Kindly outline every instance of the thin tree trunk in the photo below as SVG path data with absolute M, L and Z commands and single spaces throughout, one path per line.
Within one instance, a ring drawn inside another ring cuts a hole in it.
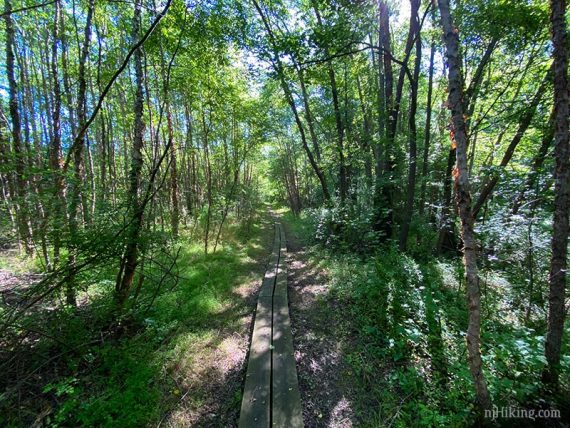
M 53 137 L 49 150 L 49 163 L 53 179 L 52 180 L 54 198 L 53 203 L 53 218 L 52 222 L 53 232 L 53 268 L 57 268 L 59 264 L 61 243 L 62 224 L 67 224 L 67 215 L 65 209 L 64 177 L 61 171 L 61 89 L 59 80 L 58 59 L 58 42 L 60 38 L 60 30 L 59 25 L 61 21 L 60 15 L 62 10 L 59 0 L 54 3 L 54 23 L 51 68 L 53 80 L 53 99 L 54 97 L 52 120 L 53 132 L 52 130 Z
M 381 174 L 377 177 L 375 190 L 374 207 L 376 213 L 373 226 L 374 230 L 381 232 L 386 238 L 390 238 L 392 234 L 392 192 L 390 188 L 391 174 L 394 166 L 390 155 L 391 151 L 391 142 L 393 142 L 392 129 L 395 129 L 392 123 L 394 119 L 391 113 L 393 109 L 393 77 L 391 47 L 391 41 L 388 6 L 385 1 L 379 0 L 378 4 L 379 10 L 379 44 L 383 53 L 381 56 L 382 71 L 380 72 L 384 85 L 381 89 L 383 93 L 385 111 L 383 117 L 387 117 L 386 132 L 386 136 L 384 140 L 384 153 L 380 148 L 377 158 L 383 157 L 384 159 L 380 166 Z M 383 125 L 383 118 L 381 118 L 381 122 Z
M 453 166 L 456 160 L 456 148 L 452 145 L 448 154 L 448 165 L 444 179 L 444 198 L 442 212 L 442 219 L 438 236 L 437 252 L 440 253 L 445 249 L 456 249 L 456 236 L 454 230 L 454 221 L 452 217 L 451 200 L 451 187 Z M 475 108 L 476 102 L 483 79 L 483 74 L 491 59 L 491 57 L 498 43 L 498 38 L 493 37 L 486 48 L 467 89 L 464 93 L 464 109 L 466 112 L 466 127 L 468 130 L 472 115 Z
M 296 65 L 299 80 L 304 107 L 305 118 L 309 132 L 311 140 L 314 153 L 317 161 L 321 161 L 320 160 L 321 155 L 317 137 L 314 128 L 314 122 L 310 107 L 309 99 L 306 88 L 303 70 L 300 66 Z
M 179 191 L 178 163 L 177 154 L 177 148 L 174 139 L 174 133 L 171 103 L 169 89 L 170 72 L 172 64 L 180 45 L 179 42 L 173 56 L 168 65 L 168 69 L 165 69 L 163 48 L 161 44 L 162 74 L 164 81 L 164 95 L 167 118 L 167 125 L 168 145 L 170 149 L 170 191 L 171 213 L 171 231 L 173 239 L 177 239 L 179 234 L 180 214 Z
M 18 104 L 18 87 L 15 72 L 15 57 L 14 53 L 15 45 L 15 32 L 14 25 L 11 14 L 12 5 L 10 0 L 5 0 L 5 13 L 4 18 L 6 26 L 6 70 L 9 87 L 9 110 L 12 123 L 12 144 L 15 161 L 15 202 L 18 208 L 16 211 L 17 216 L 18 230 L 21 242 L 27 255 L 33 255 L 33 248 L 32 235 L 29 224 L 29 215 L 26 194 L 27 196 L 27 185 L 24 154 L 22 148 L 22 140 L 21 131 L 22 127 Z
M 543 97 L 549 78 L 548 74 L 543 80 L 533 99 L 528 107 L 519 120 L 519 126 L 508 147 L 499 165 L 501 168 L 505 168 L 508 164 L 513 155 L 515 150 L 529 126 L 533 117 L 537 107 Z M 499 174 L 495 174 L 483 182 L 482 189 L 478 198 L 472 209 L 473 216 L 476 217 L 481 208 L 492 192 L 499 179 Z
M 382 143 L 385 137 L 385 132 L 386 128 L 385 123 L 385 114 L 386 110 L 385 99 L 382 92 L 384 87 L 384 77 L 382 69 L 382 57 L 378 53 L 378 60 L 373 49 L 371 53 L 373 79 L 376 95 L 376 111 L 378 130 L 378 140 L 374 146 L 373 151 L 375 163 L 375 182 L 380 183 L 382 178 L 382 172 L 383 168 L 382 163 Z M 378 189 L 380 188 L 379 183 L 375 187 L 375 191 L 373 197 L 373 202 L 375 202 Z M 369 43 L 374 46 L 372 34 L 369 34 Z M 380 21 L 380 14 L 378 10 L 378 24 Z
M 365 104 L 361 82 L 358 74 L 356 74 L 356 79 L 359 103 L 363 117 L 363 136 L 361 145 L 365 158 L 365 168 L 364 166 L 367 187 L 371 189 L 372 181 L 372 164 L 370 154 L 370 149 L 372 138 L 372 128 L 371 119 Z
M 429 162 L 429 155 L 431 136 L 432 99 L 433 89 L 434 60 L 435 50 L 435 43 L 432 41 L 430 49 L 430 58 L 428 76 L 428 88 L 426 106 L 426 118 L 424 136 L 423 158 L 422 169 L 422 176 L 419 207 L 419 214 L 423 215 L 425 209 L 426 197 L 426 190 L 428 178 Z
M 491 401 L 484 375 L 480 346 L 481 317 L 480 312 L 480 292 L 477 262 L 477 244 L 474 231 L 474 218 L 471 208 L 471 199 L 467 160 L 468 137 L 464 115 L 462 66 L 459 41 L 458 29 L 454 26 L 449 5 L 449 0 L 438 0 L 448 65 L 448 103 L 452 117 L 451 128 L 451 135 L 453 143 L 456 147 L 456 165 L 453 173 L 456 195 L 456 201 L 461 223 L 461 235 L 463 242 L 463 258 L 466 282 L 469 318 L 466 338 L 469 357 L 469 366 L 474 383 L 479 410 L 490 409 Z
M 48 221 L 46 211 L 41 197 L 42 191 L 42 176 L 40 173 L 44 168 L 40 138 L 37 131 L 36 120 L 36 111 L 31 89 L 31 80 L 28 71 L 28 59 L 27 50 L 24 46 L 20 55 L 18 55 L 18 50 L 14 50 L 20 67 L 20 80 L 25 88 L 21 94 L 21 102 L 23 117 L 23 123 L 30 125 L 24 127 L 25 132 L 26 148 L 29 157 L 28 161 L 30 170 L 35 172 L 30 175 L 29 184 L 29 188 L 33 193 L 33 200 L 30 201 L 30 210 L 33 208 L 35 215 L 30 215 L 29 222 L 34 243 L 40 242 L 42 257 L 47 270 L 51 270 L 51 262 L 48 250 L 47 237 Z M 46 40 L 46 59 L 45 63 L 49 65 L 49 47 Z M 46 111 L 46 115 L 49 115 L 49 111 Z M 51 94 L 52 90 L 47 93 Z
M 74 173 L 70 197 L 69 220 L 68 219 L 71 244 L 72 245 L 77 241 L 79 229 L 78 214 L 79 208 L 82 207 L 83 217 L 84 221 L 86 213 L 85 214 L 86 205 L 84 202 L 84 177 L 85 179 L 84 162 L 85 134 L 79 141 L 74 152 Z M 77 112 L 78 110 L 79 129 L 83 128 L 86 120 L 86 65 L 88 57 L 91 37 L 91 26 L 94 8 L 94 0 L 89 0 L 83 43 L 79 65 L 79 74 L 78 103 Z M 68 281 L 66 292 L 66 298 L 68 305 L 76 306 L 76 301 L 74 281 L 73 275 Z M 75 267 L 76 259 L 75 249 L 70 248 L 69 265 Z
M 399 248 L 402 252 L 406 250 L 408 235 L 413 212 L 416 179 L 417 163 L 417 136 L 416 119 L 415 119 L 417 108 L 418 88 L 421 57 L 421 48 L 420 25 L 418 13 L 420 0 L 411 0 L 410 34 L 415 38 L 415 44 L 416 48 L 414 64 L 413 79 L 410 83 L 411 95 L 410 95 L 409 124 L 409 160 L 406 204 L 399 238 Z
M 298 128 L 303 146 L 309 160 L 311 166 L 321 185 L 324 199 L 328 202 L 330 199 L 330 195 L 325 177 L 314 157 L 307 143 L 305 130 L 298 112 L 290 87 L 286 80 L 285 75 L 284 68 L 278 53 L 276 43 L 273 32 L 266 17 L 258 3 L 257 0 L 252 0 L 259 15 L 262 20 L 270 41 L 273 52 L 273 59 L 272 64 L 279 78 L 281 86 L 285 96 L 286 100 L 290 107 L 295 119 L 296 124 Z
M 456 161 L 456 150 L 453 145 L 448 154 L 447 164 L 444 176 L 443 201 L 441 212 L 441 221 L 439 225 L 439 230 L 436 250 L 438 254 L 441 254 L 444 250 L 453 252 L 457 250 L 457 240 L 455 230 L 455 224 L 454 219 L 452 216 L 452 174 L 454 165 Z
M 554 137 L 555 129 L 554 125 L 555 113 L 555 109 L 553 108 L 546 128 L 543 132 L 541 143 L 538 152 L 535 157 L 530 171 L 524 184 L 514 201 L 511 213 L 514 215 L 518 214 L 519 210 L 524 202 L 528 192 L 535 187 L 537 181 L 550 147 L 552 144 Z M 532 209 L 535 204 L 534 202 L 530 204 Z
M 174 239 L 178 239 L 180 216 L 180 207 L 178 193 L 179 193 L 178 184 L 177 150 L 174 140 L 172 120 L 172 114 L 169 106 L 167 106 L 167 115 L 168 137 L 170 148 L 170 190 L 172 210 L 171 215 L 171 221 L 172 235 Z
M 207 206 L 206 225 L 204 243 L 204 251 L 206 255 L 208 253 L 211 212 L 213 203 L 212 186 L 212 174 L 210 161 L 209 144 L 209 125 L 206 124 L 204 107 L 202 111 L 203 139 L 203 143 L 205 162 L 205 170 L 207 190 Z
M 128 230 L 128 239 L 116 285 L 118 306 L 122 307 L 128 297 L 133 282 L 138 260 L 138 242 L 143 223 L 144 206 L 139 200 L 138 193 L 140 185 L 143 162 L 143 154 L 144 142 L 143 138 L 144 128 L 143 116 L 144 102 L 144 76 L 142 62 L 142 52 L 140 47 L 134 51 L 135 79 L 136 92 L 134 106 L 134 125 L 133 146 L 131 156 L 131 167 L 129 177 L 129 188 L 128 192 L 129 204 L 133 214 L 131 223 Z M 132 36 L 133 42 L 137 40 L 141 22 L 142 0 L 136 0 L 134 10 Z
M 185 190 L 187 212 L 189 217 L 194 214 L 194 206 L 197 199 L 197 193 L 195 183 L 194 149 L 193 144 L 192 120 L 188 106 L 185 102 L 184 106 L 186 126 L 186 140 L 184 154 L 183 154 L 187 159 L 187 168 L 183 168 L 187 173 L 187 184 Z
M 3 122 L 0 126 L 0 164 L 3 172 L 0 175 L 2 187 L 2 196 L 6 205 L 10 218 L 13 233 L 17 238 L 18 232 L 18 226 L 16 210 L 16 205 L 14 200 L 15 188 L 14 183 L 13 168 L 10 159 L 10 151 L 8 138 L 4 132 L 4 129 L 10 127 L 5 117 L 3 105 L 2 101 L 0 101 L 0 118 Z
M 344 151 L 345 125 L 343 122 L 341 113 L 335 72 L 331 60 L 326 60 L 326 67 L 329 79 L 333 103 L 333 107 L 337 136 L 337 145 L 339 168 L 339 191 L 341 204 L 345 201 L 348 193 L 347 170 Z M 318 26 L 323 29 L 323 24 L 322 19 L 315 1 L 312 1 L 313 8 L 317 19 Z M 323 46 L 325 57 L 329 58 L 329 51 L 327 46 Z
M 568 240 L 569 232 L 569 173 L 568 169 L 569 155 L 569 112 L 568 61 L 566 15 L 566 0 L 550 0 L 551 12 L 550 16 L 554 63 L 554 95 L 555 117 L 555 151 L 556 167 L 554 176 L 555 182 L 555 194 L 553 224 L 552 253 L 549 280 L 549 304 L 548 327 L 545 345 L 545 353 L 547 365 L 543 373 L 543 382 L 557 387 L 559 378 L 561 350 L 565 315 L 565 296 Z

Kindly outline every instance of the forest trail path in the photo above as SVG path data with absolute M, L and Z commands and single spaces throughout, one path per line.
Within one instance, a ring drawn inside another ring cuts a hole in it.
M 347 319 L 352 316 L 348 308 L 335 297 L 329 294 L 331 287 L 331 278 L 325 263 L 321 264 L 320 256 L 312 252 L 308 239 L 310 233 L 292 216 L 285 215 L 283 221 L 287 237 L 288 295 L 299 387 L 302 397 L 303 421 L 306 428 L 348 428 L 358 425 L 354 404 L 371 395 L 369 390 L 359 390 L 353 373 L 346 360 L 346 352 L 350 352 L 352 344 L 352 333 L 345 327 Z
M 240 428 L 275 427 L 292 428 L 303 427 L 302 411 L 293 346 L 289 314 L 287 288 L 286 240 L 282 224 L 276 221 L 274 225 L 274 240 L 272 252 L 259 294 L 254 324 L 239 423 Z

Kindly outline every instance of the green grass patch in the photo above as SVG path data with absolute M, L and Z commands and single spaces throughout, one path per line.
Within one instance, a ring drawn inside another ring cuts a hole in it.
M 223 242 L 214 253 L 204 255 L 203 243 L 182 242 L 176 265 L 177 282 L 171 279 L 161 284 L 152 276 L 154 267 L 147 268 L 147 277 L 135 304 L 128 302 L 129 312 L 119 323 L 110 323 L 114 316 L 112 295 L 114 283 L 109 271 L 101 270 L 100 275 L 82 296 L 89 295 L 89 303 L 75 311 L 63 310 L 32 316 L 24 322 L 29 328 L 42 322 L 43 330 L 56 337 L 57 342 L 44 337 L 30 351 L 26 363 L 30 367 L 39 367 L 31 396 L 34 400 L 24 400 L 19 411 L 14 396 L 0 396 L 0 426 L 25 426 L 43 412 L 42 423 L 50 427 L 69 426 L 137 427 L 157 424 L 165 414 L 176 407 L 182 393 L 180 384 L 188 373 L 198 371 L 205 353 L 214 353 L 220 331 L 240 329 L 240 319 L 249 304 L 243 294 L 236 291 L 238 287 L 252 287 L 260 278 L 272 236 L 268 217 L 260 211 L 255 226 L 251 225 L 245 230 L 239 225 L 231 224 L 225 229 Z M 186 395 L 187 402 L 197 406 L 204 400 L 204 391 L 197 387 Z M 42 365 L 51 355 L 59 356 L 51 364 Z M 240 405 L 232 397 L 227 407 Z

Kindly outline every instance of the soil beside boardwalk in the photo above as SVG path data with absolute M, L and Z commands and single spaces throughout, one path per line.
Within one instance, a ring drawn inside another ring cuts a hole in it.
M 343 361 L 341 347 L 343 333 L 338 322 L 342 316 L 342 311 L 328 295 L 329 285 L 326 273 L 313 263 L 302 238 L 295 235 L 294 231 L 284 222 L 287 239 L 287 250 L 289 299 L 291 323 L 305 427 L 355 427 L 355 417 L 351 405 L 354 394 L 350 386 L 350 370 Z

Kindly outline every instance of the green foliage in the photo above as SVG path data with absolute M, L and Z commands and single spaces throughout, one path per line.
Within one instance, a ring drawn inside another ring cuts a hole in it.
M 347 309 L 350 315 L 341 321 L 348 337 L 343 338 L 344 358 L 352 370 L 357 394 L 353 403 L 361 426 L 389 426 L 412 427 L 468 426 L 476 421 L 471 375 L 465 362 L 465 331 L 467 327 L 467 312 L 462 285 L 462 270 L 460 265 L 423 256 L 419 261 L 390 247 L 382 247 L 366 258 L 353 254 L 317 249 L 314 257 L 324 261 L 331 278 L 330 298 Z M 485 369 L 493 401 L 499 406 L 515 405 L 524 408 L 540 406 L 544 397 L 539 375 L 544 365 L 544 337 L 537 331 L 520 324 L 512 325 L 512 318 L 504 318 L 501 311 L 493 309 L 503 306 L 508 298 L 502 290 L 489 285 L 484 293 L 483 302 L 484 319 L 482 340 Z M 566 400 L 560 395 L 551 405 L 562 409 Z M 567 358 L 564 363 L 565 380 L 570 373 Z M 492 277 L 485 272 L 484 278 Z
M 330 298 L 339 300 L 352 316 L 342 321 L 349 336 L 343 354 L 353 371 L 363 398 L 354 404 L 363 426 L 464 426 L 474 421 L 471 383 L 464 340 L 467 321 L 462 264 L 433 257 L 442 225 L 455 221 L 447 161 L 449 152 L 446 74 L 438 13 L 422 2 L 421 52 L 406 51 L 408 26 L 400 7 L 408 1 L 387 1 L 389 25 L 379 25 L 379 2 L 305 0 L 260 2 L 265 23 L 251 1 L 175 2 L 143 46 L 144 101 L 143 166 L 137 190 L 130 191 L 135 93 L 132 62 L 119 76 L 86 134 L 84 149 L 70 151 L 80 123 L 79 81 L 85 77 L 87 92 L 85 107 L 88 114 L 134 43 L 132 1 L 96 2 L 85 76 L 80 75 L 88 2 L 81 0 L 63 6 L 57 34 L 52 3 L 13 16 L 16 25 L 17 111 L 22 115 L 22 147 L 16 147 L 7 90 L 0 91 L 0 249 L 9 248 L 0 265 L 9 275 L 44 274 L 36 285 L 21 283 L 3 293 L 0 318 L 8 321 L 0 339 L 2 363 L 12 371 L 0 382 L 7 390 L 0 398 L 0 425 L 32 424 L 37 417 L 48 426 L 139 426 L 157 423 L 175 404 L 180 391 L 168 368 L 196 356 L 188 350 L 207 340 L 216 346 L 216 330 L 234 326 L 244 303 L 234 288 L 250 280 L 256 257 L 264 250 L 265 217 L 257 212 L 262 202 L 293 209 L 284 215 L 290 229 L 324 259 L 333 278 Z M 547 138 L 551 95 L 549 86 L 508 167 L 498 165 L 549 65 L 548 5 L 545 0 L 475 0 L 451 2 L 461 50 L 469 129 L 469 171 L 474 199 L 490 176 L 500 181 L 476 221 L 483 308 L 482 348 L 489 387 L 496 404 L 536 405 L 541 390 L 551 232 L 552 160 L 548 152 L 540 167 L 536 162 Z M 125 307 L 117 308 L 115 284 L 134 245 L 136 273 Z M 28 228 L 38 256 L 26 259 L 13 254 L 20 240 L 18 218 L 27 209 L 31 214 L 21 223 Z M 61 83 L 61 147 L 53 150 L 55 128 L 55 83 Z M 160 4 L 142 3 L 141 32 L 156 18 Z M 412 218 L 404 254 L 392 245 L 406 218 Z M 64 196 L 79 188 L 80 210 L 66 195 L 59 207 L 55 179 L 61 177 Z M 408 171 L 417 165 L 412 211 L 407 208 Z M 131 200 L 150 196 L 138 224 Z M 434 43 L 435 73 L 428 78 L 427 47 Z M 569 358 L 562 359 L 562 394 L 568 390 Z M 61 152 L 65 172 L 53 166 L 49 156 Z M 417 82 L 408 75 L 419 53 L 421 57 Z M 241 397 L 237 387 L 226 406 L 238 408 Z M 346 173 L 347 199 L 340 201 L 341 174 Z M 511 215 L 514 195 L 524 202 L 517 216 Z M 23 386 L 30 389 L 21 403 L 12 398 Z M 77 294 L 78 308 L 66 303 L 72 291 Z M 199 404 L 205 399 L 199 390 L 188 399 Z M 414 100 L 418 105 L 416 117 L 406 117 Z M 396 135 L 390 139 L 389 124 L 397 119 Z M 389 52 L 379 39 L 384 32 L 391 45 Z M 6 87 L 7 67 L 3 67 L 0 79 Z M 14 1 L 15 8 L 32 5 L 27 1 Z M 562 406 L 568 401 L 556 396 L 551 401 Z M 68 220 L 72 213 L 79 220 L 76 228 Z M 393 116 L 396 91 L 399 113 Z M 430 109 L 432 124 L 424 129 Z M 527 190 L 528 177 L 537 178 Z
M 43 331 L 46 336 L 35 345 L 34 351 L 26 356 L 25 363 L 31 368 L 37 368 L 43 376 L 37 380 L 39 401 L 26 403 L 27 408 L 33 409 L 46 403 L 54 403 L 43 419 L 44 424 L 51 427 L 72 426 L 96 426 L 137 427 L 156 423 L 177 404 L 176 387 L 166 367 L 180 365 L 193 356 L 193 345 L 209 338 L 215 338 L 219 329 L 236 329 L 244 303 L 234 288 L 249 283 L 259 275 L 257 259 L 266 254 L 268 231 L 263 225 L 266 218 L 257 211 L 253 214 L 256 225 L 250 225 L 247 235 L 238 223 L 231 221 L 223 234 L 224 246 L 215 253 L 204 255 L 201 243 L 181 242 L 181 249 L 172 276 L 161 279 L 160 264 L 172 262 L 167 253 L 150 250 L 161 241 L 148 242 L 146 255 L 156 258 L 154 264 L 149 257 L 145 262 L 145 283 L 136 300 L 130 298 L 128 311 L 116 323 L 112 321 L 115 314 L 113 269 L 101 269 L 81 279 L 89 284 L 89 303 L 79 310 L 55 311 L 48 314 L 43 312 L 21 319 L 21 328 Z M 14 410 L 14 396 L 8 395 L 0 397 L 1 424 L 9 426 L 24 426 Z M 240 407 L 239 387 L 230 394 L 225 408 L 233 410 Z M 58 364 L 56 372 L 45 372 L 43 357 L 55 354 Z M 205 393 L 198 388 L 187 396 L 190 401 L 198 400 Z
M 311 226 L 315 231 L 314 236 L 315 242 L 327 248 L 334 249 L 341 251 L 351 251 L 358 252 L 365 254 L 369 252 L 378 245 L 381 236 L 373 230 L 371 226 L 374 214 L 371 209 L 365 210 L 358 210 L 342 205 L 336 205 L 333 207 L 308 210 L 307 215 L 311 220 Z

